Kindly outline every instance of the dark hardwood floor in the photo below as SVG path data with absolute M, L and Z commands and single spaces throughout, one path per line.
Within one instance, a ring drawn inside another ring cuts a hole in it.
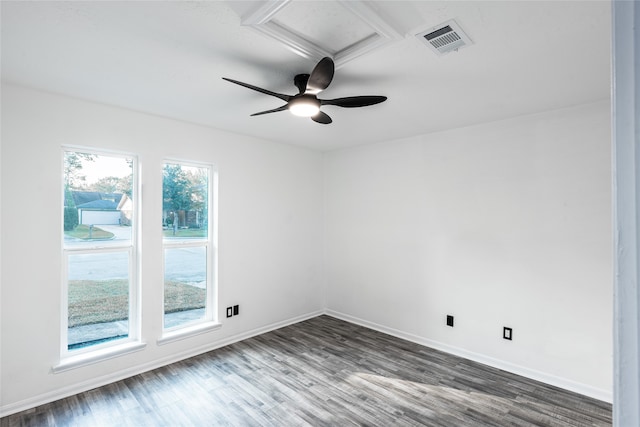
M 359 425 L 382 426 L 600 426 L 611 425 L 611 405 L 457 357 L 326 316 L 321 316 L 105 386 L 1 419 L 1 426 L 304 426 L 346 426 Z

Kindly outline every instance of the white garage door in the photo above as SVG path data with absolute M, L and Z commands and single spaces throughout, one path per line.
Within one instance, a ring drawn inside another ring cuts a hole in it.
M 114 224 L 117 225 L 121 217 L 120 215 L 120 211 L 101 211 L 81 210 L 81 214 L 80 223 L 86 225 Z

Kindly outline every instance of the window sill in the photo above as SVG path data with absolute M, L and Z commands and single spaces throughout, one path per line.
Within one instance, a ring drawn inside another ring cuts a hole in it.
M 194 336 L 204 333 L 220 329 L 223 324 L 212 321 L 210 322 L 202 323 L 195 325 L 178 329 L 169 331 L 163 334 L 163 336 L 157 340 L 157 345 L 162 345 Z
M 54 373 L 59 373 L 96 363 L 124 355 L 140 351 L 146 347 L 146 343 L 137 341 L 123 344 L 73 356 L 63 358 L 58 365 L 53 366 L 52 371 Z

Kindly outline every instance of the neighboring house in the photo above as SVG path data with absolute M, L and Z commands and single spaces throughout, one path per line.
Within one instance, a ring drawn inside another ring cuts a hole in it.
M 120 218 L 121 222 L 119 223 L 122 225 L 131 225 L 132 213 L 133 207 L 133 203 L 132 199 L 127 196 L 129 195 L 123 194 L 118 204 L 117 208 L 121 215 Z
M 131 211 L 132 200 L 125 194 L 82 191 L 72 191 L 72 196 L 78 210 L 78 220 L 79 224 L 94 225 L 130 225 Z

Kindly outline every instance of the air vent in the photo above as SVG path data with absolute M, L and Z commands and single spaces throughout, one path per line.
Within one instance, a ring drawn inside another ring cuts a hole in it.
M 453 51 L 457 51 L 461 48 L 472 44 L 471 39 L 464 33 L 460 27 L 453 19 L 442 24 L 415 35 L 432 50 L 440 55 Z

